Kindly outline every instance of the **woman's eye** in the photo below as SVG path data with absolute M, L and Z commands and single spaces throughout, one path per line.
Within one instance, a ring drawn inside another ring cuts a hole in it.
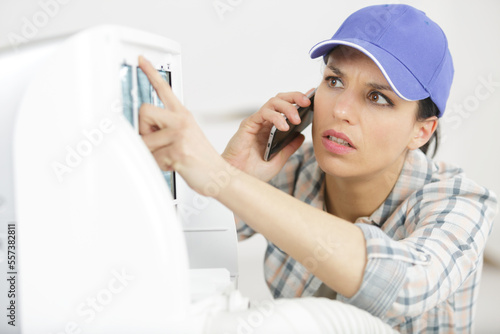
M 343 87 L 343 83 L 342 82 L 339 78 L 335 77 L 327 77 L 326 80 L 328 84 L 329 87 Z
M 392 106 L 393 105 L 392 101 L 391 101 L 382 94 L 378 92 L 371 92 L 369 96 L 369 100 L 374 103 L 382 105 L 388 105 Z

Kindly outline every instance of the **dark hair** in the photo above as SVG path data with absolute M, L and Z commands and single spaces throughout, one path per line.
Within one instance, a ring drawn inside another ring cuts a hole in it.
M 439 110 L 433 101 L 429 97 L 418 101 L 417 121 L 422 121 L 430 117 L 439 115 Z M 439 122 L 435 131 L 427 143 L 423 145 L 420 149 L 422 151 L 427 155 L 429 151 L 429 147 L 434 144 L 431 157 L 434 157 L 438 149 L 439 143 Z

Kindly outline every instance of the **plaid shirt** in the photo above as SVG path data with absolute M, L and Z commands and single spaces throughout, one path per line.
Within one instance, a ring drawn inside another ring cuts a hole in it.
M 367 248 L 367 261 L 362 284 L 358 292 L 351 299 L 338 294 L 337 299 L 365 310 L 378 317 L 402 333 L 468 333 L 473 331 L 473 323 L 481 273 L 484 248 L 497 210 L 497 201 L 494 194 L 465 177 L 461 169 L 448 164 L 436 163 L 429 159 L 419 150 L 408 152 L 405 163 L 394 188 L 385 201 L 370 217 L 359 217 L 355 223 L 364 232 Z M 304 202 L 324 211 L 324 183 L 325 175 L 316 162 L 311 144 L 304 144 L 289 160 L 283 169 L 270 183 L 276 187 Z M 313 296 L 322 283 L 303 266 L 269 241 L 264 262 L 265 278 L 274 298 L 284 298 Z M 239 240 L 247 238 L 256 232 L 243 222 L 237 222 Z

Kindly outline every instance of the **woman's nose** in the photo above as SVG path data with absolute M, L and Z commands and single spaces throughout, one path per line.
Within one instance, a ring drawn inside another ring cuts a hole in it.
M 333 113 L 334 117 L 341 121 L 351 124 L 355 123 L 357 118 L 357 112 L 359 109 L 359 103 L 356 98 L 355 94 L 353 92 L 346 89 L 340 93 L 335 97 L 335 102 L 333 108 Z

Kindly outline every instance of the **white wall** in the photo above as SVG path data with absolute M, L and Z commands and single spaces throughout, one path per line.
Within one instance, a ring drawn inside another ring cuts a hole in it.
M 308 50 L 318 41 L 331 37 L 344 18 L 356 9 L 380 1 L 286 0 L 144 0 L 139 1 L 101 0 L 1 0 L 0 5 L 0 46 L 13 47 L 12 39 L 14 35 L 31 40 L 74 31 L 97 24 L 110 23 L 125 25 L 160 34 L 178 41 L 183 48 L 184 92 L 185 103 L 205 126 L 210 137 L 218 149 L 222 148 L 244 114 L 255 111 L 268 99 L 280 91 L 299 90 L 304 91 L 317 84 L 320 79 L 320 64 L 308 58 Z M 500 194 L 500 132 L 496 129 L 500 122 L 500 18 L 500 2 L 481 0 L 471 1 L 455 0 L 433 1 L 406 1 L 423 10 L 440 24 L 447 34 L 457 70 L 446 116 L 442 120 L 445 137 L 438 157 L 461 164 L 470 176 Z M 500 262 L 500 227 L 496 226 L 488 246 L 488 254 Z M 263 242 L 256 240 L 254 245 L 261 256 Z M 227 11 L 216 11 L 216 4 L 225 4 Z M 256 250 L 253 245 L 242 249 L 251 253 Z M 26 29 L 31 24 L 39 25 L 36 31 Z M 486 87 L 484 81 L 493 81 Z M 43 12 L 52 12 L 50 17 Z

